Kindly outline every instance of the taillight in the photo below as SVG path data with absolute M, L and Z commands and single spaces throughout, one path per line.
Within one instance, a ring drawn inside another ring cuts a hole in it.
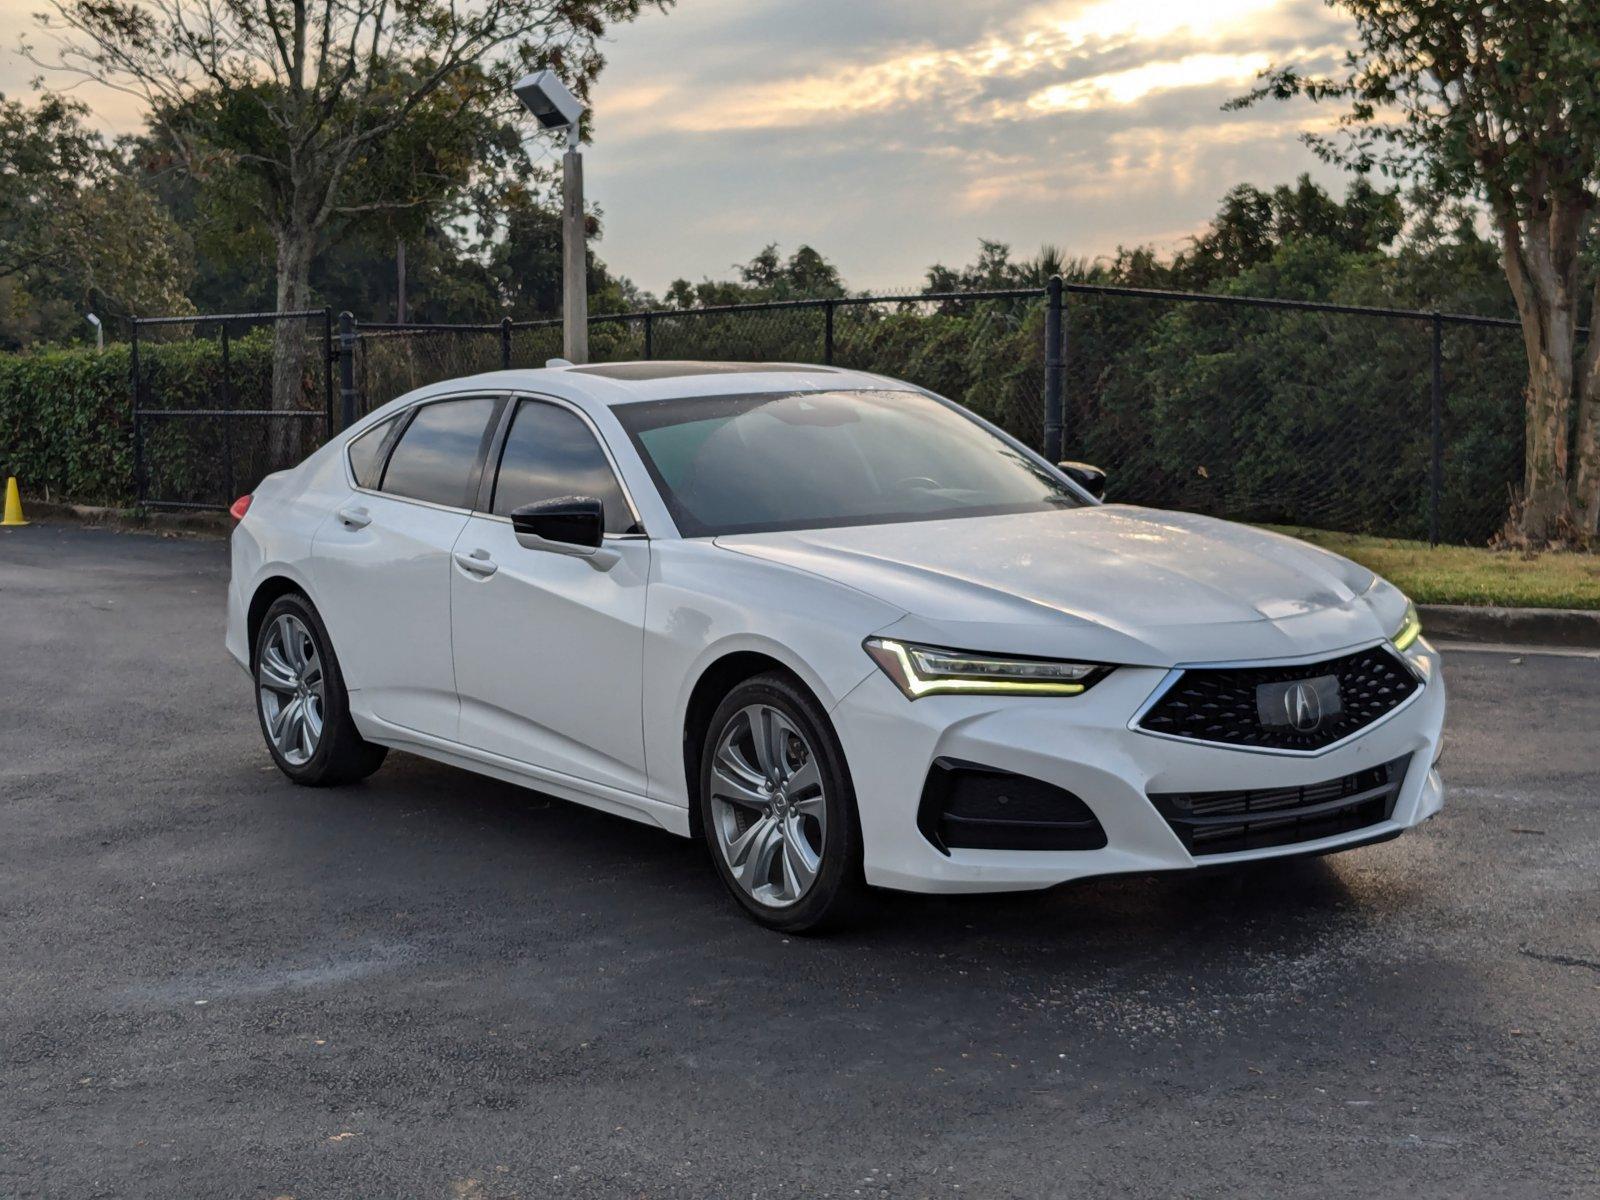
M 252 499 L 252 494 L 245 494 L 236 499 L 229 509 L 230 516 L 237 521 L 243 519 L 249 509 Z

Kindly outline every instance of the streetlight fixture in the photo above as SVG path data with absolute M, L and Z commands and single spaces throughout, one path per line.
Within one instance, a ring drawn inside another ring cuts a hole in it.
M 103 351 L 104 341 L 103 325 L 101 320 L 95 313 L 88 313 L 86 316 L 87 320 L 94 328 L 96 332 L 96 343 L 97 353 Z
M 587 314 L 586 241 L 579 125 L 585 107 L 552 70 L 545 69 L 520 79 L 513 87 L 515 94 L 544 130 L 566 129 L 567 143 L 563 161 L 563 303 L 564 357 L 576 365 L 588 362 Z

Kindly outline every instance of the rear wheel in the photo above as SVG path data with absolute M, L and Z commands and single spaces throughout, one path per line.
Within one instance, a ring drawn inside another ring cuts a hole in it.
M 257 635 L 254 659 L 258 717 L 269 750 L 278 768 L 295 783 L 310 786 L 329 786 L 361 780 L 379 768 L 386 755 L 386 748 L 364 740 L 349 716 L 348 697 L 331 643 L 316 611 L 305 597 L 291 593 L 278 598 L 266 612 Z
M 743 682 L 732 690 L 713 715 L 701 755 L 700 820 L 714 865 L 731 893 L 748 915 L 770 927 L 791 932 L 807 932 L 838 925 L 857 914 L 865 894 L 859 826 L 853 793 L 841 746 L 816 701 L 788 676 L 771 672 Z

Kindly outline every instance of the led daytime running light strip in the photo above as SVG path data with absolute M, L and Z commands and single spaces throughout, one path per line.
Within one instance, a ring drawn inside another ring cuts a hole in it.
M 1414 603 L 1408 603 L 1404 619 L 1400 627 L 1391 639 L 1395 649 L 1404 652 L 1419 638 L 1422 628 L 1420 618 Z
M 911 653 L 915 648 L 891 639 L 873 638 L 864 642 L 864 649 L 910 699 L 939 694 L 1026 695 L 1071 696 L 1083 693 L 1090 685 L 1085 682 L 1063 680 L 1007 679 L 1002 677 L 942 675 L 931 677 L 919 672 Z M 948 651 L 933 651 L 944 655 Z M 998 664 L 1005 660 L 995 659 Z

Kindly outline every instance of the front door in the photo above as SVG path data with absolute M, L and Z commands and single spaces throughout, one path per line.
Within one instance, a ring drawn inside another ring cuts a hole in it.
M 554 402 L 524 399 L 507 415 L 501 448 L 492 453 L 486 510 L 470 516 L 456 543 L 451 585 L 455 678 L 461 703 L 460 740 L 466 744 L 577 779 L 643 795 L 645 788 L 641 706 L 643 624 L 650 549 L 593 427 L 575 410 Z M 600 555 L 586 557 L 520 545 L 508 516 L 514 509 L 537 501 L 572 495 L 593 496 L 605 505 L 607 536 Z

